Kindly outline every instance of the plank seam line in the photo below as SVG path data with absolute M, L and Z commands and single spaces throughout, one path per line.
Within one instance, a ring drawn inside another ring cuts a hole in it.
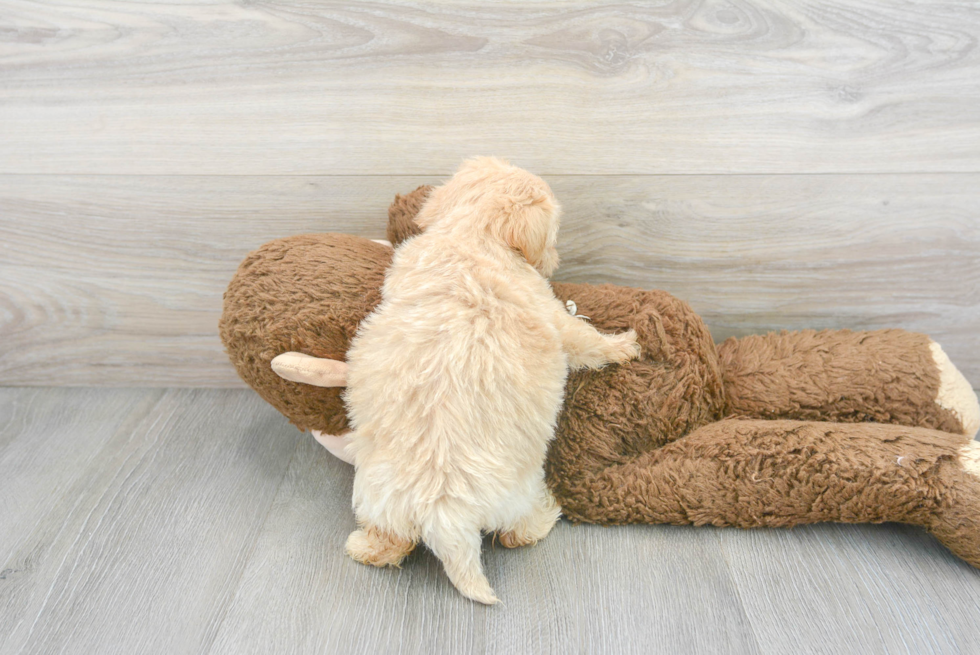
M 93 178 L 119 177 L 132 178 L 310 178 L 388 178 L 407 177 L 412 178 L 423 177 L 442 178 L 450 175 L 453 170 L 447 169 L 441 172 L 389 173 L 361 174 L 357 173 L 279 173 L 264 174 L 244 173 L 79 173 L 75 172 L 49 173 L 0 172 L 0 178 L 35 177 L 60 177 Z M 862 171 L 858 172 L 842 170 L 830 172 L 710 172 L 688 173 L 558 173 L 534 171 L 538 175 L 546 177 L 632 177 L 636 178 L 649 177 L 800 177 L 858 176 L 862 177 L 879 176 L 972 176 L 980 174 L 980 170 L 972 171 Z
M 241 568 L 234 582 L 234 590 L 227 599 L 222 608 L 220 617 L 216 618 L 208 635 L 210 642 L 205 650 L 201 650 L 201 655 L 210 655 L 214 648 L 217 638 L 221 632 L 221 628 L 228 618 L 228 612 L 240 592 L 243 577 L 253 557 L 261 537 L 264 533 L 266 526 L 275 506 L 276 501 L 279 497 L 283 485 L 291 469 L 302 444 L 301 440 L 297 439 L 295 445 L 274 492 L 264 517 L 258 525 L 253 542 L 248 552 L 243 559 Z

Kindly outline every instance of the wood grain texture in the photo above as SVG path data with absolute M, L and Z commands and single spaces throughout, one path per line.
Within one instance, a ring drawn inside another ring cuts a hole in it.
M 533 548 L 509 550 L 485 541 L 483 559 L 487 575 L 504 604 L 493 609 L 467 601 L 452 588 L 439 562 L 424 548 L 413 554 L 400 569 L 376 569 L 357 564 L 343 554 L 346 537 L 355 527 L 350 508 L 352 468 L 329 455 L 311 439 L 298 451 L 212 650 L 212 654 L 337 652 L 462 653 L 663 653 L 682 643 L 686 652 L 725 653 L 760 653 L 740 604 L 728 567 L 711 532 L 648 526 L 623 530 L 560 523 L 548 538 Z
M 107 393 L 93 389 L 61 394 L 41 389 L 3 389 L 0 393 L 0 468 L 4 473 L 1 494 L 3 511 L 0 515 L 0 535 L 4 535 L 0 548 L 0 560 L 9 564 L 15 550 L 20 549 L 27 534 L 23 529 L 49 513 L 67 497 L 88 468 L 96 464 L 100 453 L 114 436 L 131 431 L 159 401 L 163 390 L 120 390 Z M 8 620 L 13 616 L 7 608 L 1 615 Z
M 5 509 L 0 589 L 0 653 L 68 653 L 207 652 L 293 453 L 298 433 L 249 393 L 238 391 L 157 391 L 48 389 L 34 393 L 0 389 L 0 407 L 16 418 L 3 424 L 2 435 L 15 435 L 0 454 L 5 472 L 0 488 Z
M 563 262 L 556 279 L 664 289 L 688 301 L 704 316 L 716 339 L 777 329 L 898 327 L 932 334 L 976 387 L 980 382 L 980 174 L 949 175 L 659 176 L 548 176 L 565 210 L 559 246 Z M 224 289 L 244 255 L 270 239 L 301 233 L 336 231 L 383 238 L 387 206 L 394 195 L 439 178 L 410 176 L 282 177 L 30 176 L 0 176 L 0 329 L 5 347 L 0 352 L 0 382 L 9 384 L 240 386 L 221 348 L 216 329 Z
M 350 507 L 352 470 L 295 430 L 248 390 L 0 389 L 0 653 L 197 653 L 204 654 L 331 653 L 713 653 L 975 653 L 980 646 L 980 573 L 955 558 L 921 530 L 900 526 L 809 526 L 787 530 L 752 530 L 662 526 L 574 526 L 562 521 L 548 538 L 533 548 L 507 550 L 486 541 L 482 560 L 504 604 L 490 608 L 466 601 L 450 585 L 437 559 L 421 548 L 399 569 L 380 570 L 358 565 L 344 555 L 343 543 L 354 524 Z
M 953 556 L 922 530 L 904 525 L 846 525 L 826 524 L 791 530 L 716 531 L 755 634 L 774 653 L 801 652 L 832 655 L 850 652 L 916 653 L 921 655 L 980 652 L 980 634 L 975 617 L 980 609 L 980 578 L 976 570 Z M 957 603 L 945 601 L 955 595 Z
M 980 10 L 975 3 L 862 0 L 792 2 L 788 0 L 676 1 L 640 5 L 584 2 L 496 3 L 372 2 L 151 3 L 2 0 L 0 12 L 0 173 L 230 174 L 441 174 L 469 154 L 495 153 L 544 174 L 891 172 L 980 172 Z
M 97 475 L 126 455 L 126 443 L 131 432 L 140 426 L 160 400 L 163 390 L 94 390 L 0 389 L 0 468 L 3 472 L 0 492 L 0 654 L 17 653 L 37 631 L 36 616 L 51 601 L 53 579 L 65 565 L 66 553 L 85 538 L 80 530 L 98 497 L 105 491 L 106 482 Z

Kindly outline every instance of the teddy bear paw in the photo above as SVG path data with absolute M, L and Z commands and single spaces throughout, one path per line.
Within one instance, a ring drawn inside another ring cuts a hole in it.
M 975 436 L 980 426 L 980 404 L 970 384 L 962 374 L 954 365 L 938 343 L 931 341 L 930 348 L 934 362 L 939 370 L 940 378 L 940 383 L 935 402 L 956 416 L 963 428 L 963 434 L 970 437 Z

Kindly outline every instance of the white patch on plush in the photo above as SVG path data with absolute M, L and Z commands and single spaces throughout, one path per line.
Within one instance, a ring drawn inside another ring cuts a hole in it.
M 980 442 L 972 441 L 961 449 L 960 455 L 963 466 L 966 471 L 980 478 Z
M 346 447 L 350 442 L 349 435 L 343 435 L 340 436 L 325 434 L 318 430 L 311 430 L 312 434 L 315 440 L 327 449 L 333 455 L 339 459 L 349 464 L 353 464 L 353 457 L 346 452 Z
M 956 415 L 964 427 L 964 434 L 971 437 L 975 436 L 980 428 L 980 403 L 970 384 L 958 369 L 952 363 L 939 344 L 933 341 L 930 346 L 934 361 L 939 369 L 940 377 L 940 387 L 938 391 L 936 401 L 940 406 Z

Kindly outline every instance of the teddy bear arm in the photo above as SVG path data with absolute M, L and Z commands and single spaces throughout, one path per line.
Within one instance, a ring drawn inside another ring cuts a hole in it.
M 319 387 L 345 387 L 347 376 L 347 363 L 342 361 L 326 358 L 320 358 L 297 352 L 287 352 L 276 356 L 271 361 L 271 367 L 278 376 L 286 380 L 307 384 Z
M 980 425 L 980 406 L 970 385 L 937 344 L 925 335 L 893 329 L 865 332 L 839 330 L 784 332 L 728 339 L 718 349 L 726 395 L 726 415 L 758 418 L 848 422 L 870 421 L 931 428 L 957 434 L 974 435 Z
M 925 527 L 959 557 L 980 568 L 980 444 L 961 437 L 924 428 L 879 424 L 833 424 L 784 420 L 727 419 L 703 426 L 683 438 L 625 461 L 597 469 L 587 465 L 549 470 L 548 481 L 566 516 L 573 520 L 606 524 L 659 523 L 751 527 L 783 527 L 827 521 L 855 523 L 900 522 Z

